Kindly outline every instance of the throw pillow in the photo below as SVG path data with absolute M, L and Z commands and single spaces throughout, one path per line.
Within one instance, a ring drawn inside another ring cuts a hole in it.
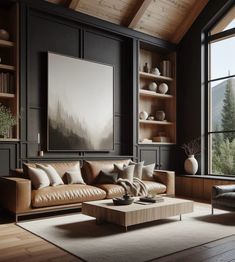
M 28 174 L 34 188 L 36 189 L 45 188 L 43 187 L 48 187 L 50 184 L 49 178 L 44 170 L 38 168 L 28 167 Z
M 153 175 L 155 167 L 155 163 L 145 166 L 143 166 L 142 171 L 142 180 L 154 180 Z
M 76 168 L 68 170 L 65 174 L 68 182 L 68 184 L 85 184 L 84 180 L 83 180 L 80 168 L 74 169 Z
M 101 170 L 95 181 L 96 184 L 115 184 L 117 181 L 118 177 L 118 173 L 112 173 L 106 172 Z
M 144 163 L 144 161 L 137 163 L 131 161 L 129 165 L 134 165 L 134 177 L 141 179 L 142 179 L 142 171 Z
M 45 166 L 45 165 L 40 164 L 36 164 L 36 168 L 37 167 L 45 171 L 50 181 L 50 185 L 55 186 L 59 185 L 63 185 L 64 184 L 61 178 L 55 169 L 55 168 L 50 165 Z
M 134 165 L 130 165 L 122 168 L 121 169 L 118 165 L 114 164 L 114 169 L 117 173 L 118 171 L 118 178 L 126 179 L 130 181 L 132 184 L 134 175 L 134 170 L 135 166 Z

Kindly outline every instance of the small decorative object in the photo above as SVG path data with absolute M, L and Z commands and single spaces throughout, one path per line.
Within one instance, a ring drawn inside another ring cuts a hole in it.
M 157 90 L 157 86 L 156 82 L 150 82 L 148 86 L 148 88 L 151 92 L 152 91 L 156 92 Z
M 148 120 L 152 120 L 153 121 L 154 120 L 154 116 L 150 115 L 149 115 L 147 119 Z
M 149 73 L 149 67 L 147 62 L 146 62 L 143 68 L 143 71 L 147 73 Z
M 158 91 L 159 89 L 159 93 L 164 94 L 166 94 L 168 90 L 168 85 L 165 83 L 161 83 L 159 86 Z
M 128 194 L 124 194 L 126 195 L 123 195 L 123 197 L 113 198 L 113 201 L 114 205 L 129 205 L 133 203 L 134 199 L 135 198 L 131 198 Z
M 156 120 L 160 121 L 164 121 L 165 117 L 165 112 L 161 110 L 157 111 L 156 112 Z
M 151 139 L 145 138 L 140 142 L 147 144 L 145 143 L 149 144 L 153 142 Z
M 139 118 L 143 120 L 146 120 L 148 117 L 148 113 L 145 111 L 143 111 L 139 113 Z
M 171 141 L 170 138 L 171 137 L 161 136 L 156 136 L 158 137 L 153 137 L 153 141 L 155 142 L 168 143 Z
M 190 143 L 184 144 L 182 146 L 182 148 L 185 152 L 188 158 L 185 160 L 184 164 L 184 168 L 187 173 L 192 175 L 196 174 L 196 173 L 198 169 L 198 163 L 195 157 L 195 156 L 200 154 L 200 149 L 201 151 L 200 144 L 200 139 L 195 139 L 189 142 Z
M 151 73 L 157 75 L 157 76 L 161 75 L 161 74 L 158 68 L 156 67 L 157 68 L 152 68 Z
M 41 149 L 38 153 L 40 157 L 43 157 L 44 155 L 44 151 L 42 150 Z
M 9 134 L 11 133 L 11 129 L 15 124 L 16 126 L 16 117 L 12 115 L 10 109 L 5 106 L 1 104 L 0 105 L 0 136 L 1 136 L 5 138 L 10 137 Z
M 3 40 L 9 40 L 10 35 L 9 34 L 5 29 L 0 29 L 0 39 Z

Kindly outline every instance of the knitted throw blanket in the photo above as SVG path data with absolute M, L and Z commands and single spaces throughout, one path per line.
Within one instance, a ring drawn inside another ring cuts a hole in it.
M 132 183 L 130 180 L 126 179 L 119 178 L 116 183 L 120 185 L 124 188 L 126 193 L 129 193 L 134 196 L 147 195 L 148 195 L 147 189 L 145 185 L 142 181 L 141 179 L 134 177 Z

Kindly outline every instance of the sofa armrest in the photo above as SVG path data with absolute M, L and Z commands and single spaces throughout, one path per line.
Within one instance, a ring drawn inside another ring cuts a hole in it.
M 15 213 L 21 212 L 29 209 L 31 205 L 31 181 L 27 179 L 20 178 L 14 177 L 1 177 L 0 180 L 0 193 L 1 191 L 0 199 L 0 203 L 2 207 L 7 209 L 12 212 Z
M 216 198 L 217 195 L 225 193 L 234 192 L 235 192 L 235 184 L 231 185 L 214 185 L 212 188 L 212 199 Z
M 171 195 L 174 196 L 175 194 L 175 172 L 173 171 L 159 170 L 155 170 L 153 176 L 155 181 L 163 184 L 167 187 L 166 192 L 167 195 Z

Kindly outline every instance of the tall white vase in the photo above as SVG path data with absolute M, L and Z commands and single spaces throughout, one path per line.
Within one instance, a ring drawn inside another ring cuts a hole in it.
M 198 163 L 194 156 L 195 155 L 189 155 L 187 159 L 186 159 L 184 163 L 184 167 L 185 171 L 189 174 L 193 174 L 192 175 L 196 174 L 196 173 L 198 169 Z

